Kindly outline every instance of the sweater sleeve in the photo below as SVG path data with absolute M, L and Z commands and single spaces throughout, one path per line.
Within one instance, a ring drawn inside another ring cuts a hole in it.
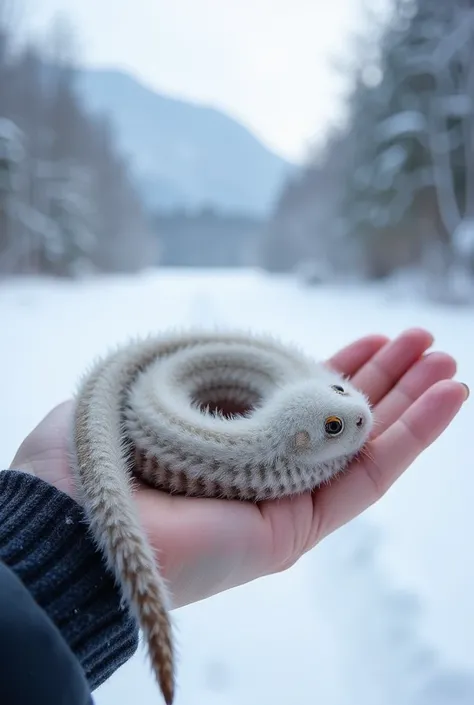
M 37 477 L 19 471 L 5 470 L 0 472 L 0 558 L 21 580 L 35 600 L 54 622 L 82 666 L 91 689 L 96 689 L 133 655 L 138 645 L 138 629 L 135 621 L 122 602 L 120 591 L 90 535 L 83 510 L 73 499 Z

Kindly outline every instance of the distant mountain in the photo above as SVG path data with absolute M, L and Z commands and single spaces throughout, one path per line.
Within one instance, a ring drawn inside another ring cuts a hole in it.
M 131 160 L 133 171 L 146 202 L 153 207 L 171 208 L 177 206 L 198 207 L 208 205 L 231 211 L 238 210 L 257 215 L 265 215 L 271 207 L 286 179 L 293 171 L 295 167 L 268 149 L 247 129 L 230 117 L 215 109 L 183 101 L 153 92 L 129 75 L 116 70 L 82 70 L 78 77 L 78 86 L 88 108 L 95 112 L 105 112 L 112 118 L 120 148 Z

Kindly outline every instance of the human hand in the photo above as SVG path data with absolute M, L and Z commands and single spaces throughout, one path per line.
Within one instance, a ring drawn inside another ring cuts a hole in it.
M 376 419 L 375 430 L 364 454 L 352 464 L 346 473 L 329 485 L 297 497 L 257 503 L 171 496 L 137 482 L 134 492 L 139 517 L 153 547 L 158 553 L 161 570 L 168 583 L 175 608 L 194 602 L 261 576 L 285 570 L 326 536 L 361 513 L 380 498 L 421 453 L 447 428 L 468 396 L 467 387 L 451 380 L 457 369 L 452 357 L 443 353 L 424 354 L 434 341 L 429 333 L 416 329 L 404 333 L 392 342 L 381 336 L 369 336 L 349 345 L 328 361 L 329 365 L 350 378 L 355 386 L 369 396 Z M 72 401 L 57 406 L 28 436 L 18 450 L 11 467 L 32 473 L 74 497 L 76 493 L 68 459 L 68 439 L 72 415 Z

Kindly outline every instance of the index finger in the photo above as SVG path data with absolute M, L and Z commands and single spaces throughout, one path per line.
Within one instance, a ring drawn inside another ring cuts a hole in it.
M 326 364 L 337 372 L 347 377 L 351 377 L 359 371 L 380 349 L 384 347 L 389 340 L 386 336 L 374 334 L 363 337 L 342 349 L 329 359 Z

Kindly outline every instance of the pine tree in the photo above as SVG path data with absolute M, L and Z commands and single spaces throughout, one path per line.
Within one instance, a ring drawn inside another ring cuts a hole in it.
M 348 274 L 359 269 L 368 277 L 385 277 L 400 268 L 415 267 L 427 273 L 428 294 L 459 301 L 473 298 L 474 291 L 474 0 L 393 0 L 390 15 L 381 23 L 374 20 L 369 32 L 360 38 L 356 46 L 358 61 L 346 72 L 350 89 L 346 98 L 346 125 L 329 135 L 325 147 L 312 158 L 299 181 L 289 185 L 283 192 L 267 234 L 268 250 L 275 259 L 278 255 L 273 245 L 289 248 L 293 259 L 312 257 Z
M 61 19 L 54 23 L 47 37 L 46 50 L 30 44 L 14 56 L 9 50 L 13 26 L 5 20 L 6 12 L 18 7 L 19 0 L 0 0 L 0 99 L 2 131 L 0 135 L 0 271 L 10 274 L 21 272 L 40 272 L 56 275 L 76 276 L 86 271 L 97 270 L 133 272 L 157 262 L 157 244 L 142 203 L 137 193 L 125 159 L 119 154 L 115 137 L 108 122 L 89 114 L 84 107 L 75 85 L 76 66 L 75 37 L 68 22 Z M 21 160 L 12 161 L 13 147 L 20 140 L 22 149 Z M 14 187 L 11 175 L 15 171 Z
M 372 249 L 381 243 L 382 252 L 387 247 L 389 269 L 398 263 L 393 259 L 393 244 L 405 243 L 408 258 L 435 269 L 436 287 L 444 279 L 444 295 L 453 296 L 451 285 L 459 283 L 461 270 L 468 271 L 469 258 L 474 252 L 473 226 L 474 196 L 473 160 L 474 152 L 474 18 L 472 1 L 459 0 L 446 4 L 440 0 L 419 0 L 397 4 L 398 18 L 385 32 L 381 46 L 381 69 L 383 78 L 379 85 L 358 103 L 368 128 L 372 127 L 372 144 L 357 135 L 356 141 L 360 146 L 354 178 L 347 185 L 348 204 L 352 205 L 359 237 L 368 238 Z M 474 272 L 471 261 L 470 276 Z
M 5 119 L 0 119 L 0 261 L 3 265 L 2 270 L 16 265 L 20 256 L 21 236 L 17 229 L 17 212 L 20 199 L 22 169 L 24 156 L 23 143 L 23 136 L 20 130 L 12 121 Z

